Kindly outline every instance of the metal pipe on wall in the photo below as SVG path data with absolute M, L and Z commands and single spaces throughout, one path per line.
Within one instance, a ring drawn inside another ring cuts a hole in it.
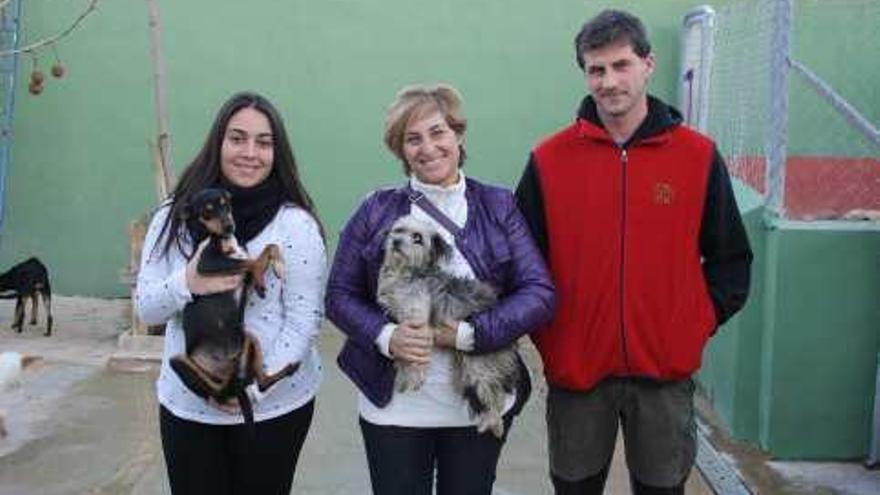
M 153 67 L 155 103 L 158 132 L 156 143 L 158 150 L 159 164 L 164 190 L 158 191 L 160 201 L 172 190 L 175 180 L 174 166 L 171 151 L 171 139 L 167 97 L 166 70 L 164 59 L 162 53 L 161 34 L 162 28 L 158 0 L 146 0 L 148 8 L 150 33 L 151 57 Z

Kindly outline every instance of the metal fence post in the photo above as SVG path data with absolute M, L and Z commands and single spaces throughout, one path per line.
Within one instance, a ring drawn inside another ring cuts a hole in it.
M 773 34 L 770 61 L 770 123 L 767 140 L 767 158 L 766 181 L 767 195 L 765 211 L 777 217 L 783 216 L 784 211 L 785 172 L 787 156 L 789 106 L 789 62 L 791 50 L 791 39 L 793 8 L 793 0 L 775 0 L 773 20 Z
M 15 94 L 19 57 L 19 53 L 15 52 L 0 58 L 0 86 L 2 92 L 0 107 L 0 147 L 0 235 L 2 235 L 2 229 L 6 215 L 6 196 L 7 180 L 11 158 L 13 116 L 15 107 Z M 13 0 L 6 3 L 2 8 L 0 20 L 0 49 L 7 50 L 18 50 L 20 42 L 20 34 L 21 4 L 18 0 Z

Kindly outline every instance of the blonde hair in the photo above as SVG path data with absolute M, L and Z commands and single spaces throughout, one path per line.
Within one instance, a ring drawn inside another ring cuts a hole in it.
M 434 85 L 416 84 L 407 86 L 399 91 L 387 111 L 384 128 L 384 141 L 389 150 L 402 162 L 405 173 L 409 174 L 410 170 L 403 152 L 404 133 L 409 122 L 414 119 L 435 111 L 440 112 L 449 126 L 459 138 L 463 138 L 466 128 L 466 120 L 461 109 L 462 101 L 460 94 L 453 86 L 441 82 Z M 463 165 L 466 154 L 463 146 L 460 144 L 461 158 L 459 166 Z

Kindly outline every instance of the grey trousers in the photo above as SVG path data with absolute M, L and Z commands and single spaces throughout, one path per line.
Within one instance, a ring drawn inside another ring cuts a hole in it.
M 589 391 L 572 391 L 550 386 L 547 399 L 548 442 L 551 474 L 567 481 L 579 481 L 594 475 L 610 464 L 617 438 L 618 424 L 622 426 L 627 464 L 632 476 L 641 483 L 658 487 L 670 487 L 683 483 L 693 466 L 696 449 L 696 437 L 693 401 L 694 385 L 691 379 L 674 382 L 662 382 L 641 378 L 608 378 Z

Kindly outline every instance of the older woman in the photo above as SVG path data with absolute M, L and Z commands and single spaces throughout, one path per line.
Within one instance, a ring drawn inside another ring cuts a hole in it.
M 491 494 L 499 454 L 512 421 L 531 391 L 527 371 L 523 370 L 517 390 L 507 398 L 503 437 L 478 432 L 466 401 L 453 385 L 453 356 L 455 352 L 488 353 L 508 346 L 550 319 L 554 303 L 554 293 L 547 269 L 510 192 L 464 176 L 461 169 L 465 156 L 463 141 L 466 125 L 458 92 L 448 85 L 414 86 L 404 88 L 391 105 L 385 123 L 385 144 L 402 163 L 409 180 L 400 187 L 377 190 L 364 200 L 342 231 L 328 283 L 326 301 L 327 315 L 348 337 L 337 361 L 359 390 L 360 419 L 374 494 L 431 494 L 436 470 L 437 494 Z M 446 269 L 457 275 L 475 278 L 493 285 L 500 295 L 495 305 L 460 322 L 432 328 L 419 322 L 391 321 L 376 301 L 376 289 L 386 235 L 396 219 L 408 214 L 433 225 L 454 249 Z M 416 390 L 394 391 L 395 361 L 420 364 L 427 368 L 426 383 Z M 442 213 L 441 220 L 413 201 L 421 195 Z

